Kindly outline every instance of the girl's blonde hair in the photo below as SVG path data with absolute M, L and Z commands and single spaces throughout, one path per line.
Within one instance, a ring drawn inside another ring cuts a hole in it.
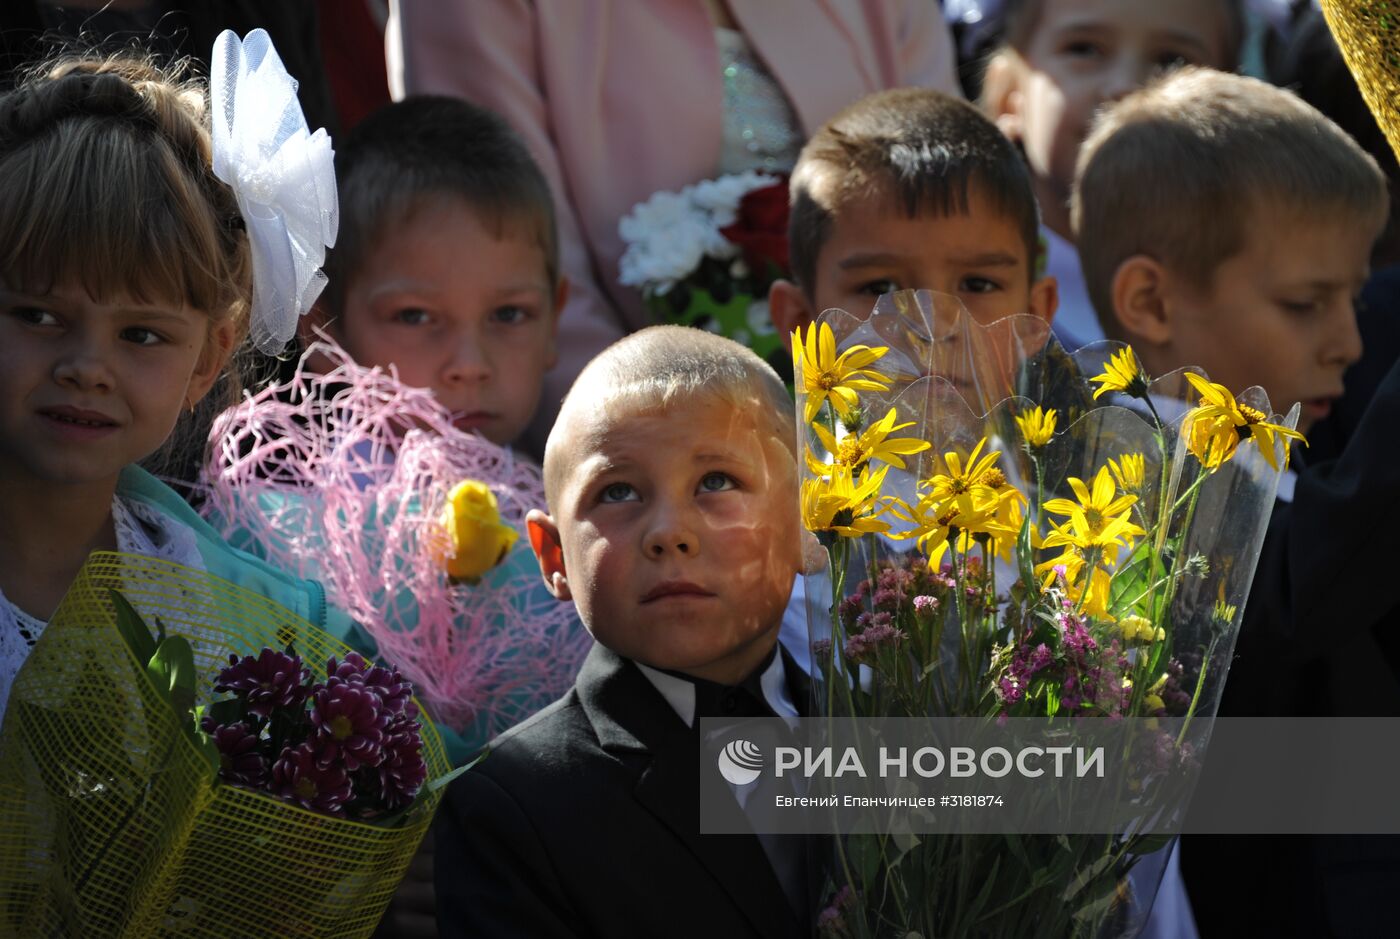
M 107 57 L 67 56 L 40 68 L 0 100 L 0 280 L 18 291 L 44 293 L 59 284 L 80 285 L 93 299 L 182 303 L 234 328 L 235 346 L 246 334 L 251 286 L 251 262 L 244 224 L 232 191 L 213 174 L 207 98 L 204 85 L 183 79 L 179 68 L 164 70 L 145 58 L 125 54 Z M 226 379 L 206 400 L 205 410 L 216 411 L 238 394 L 238 382 Z M 212 328 L 203 355 L 219 355 Z

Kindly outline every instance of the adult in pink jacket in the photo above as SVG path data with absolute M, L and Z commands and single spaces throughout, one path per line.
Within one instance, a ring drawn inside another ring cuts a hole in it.
M 559 324 L 559 364 L 549 376 L 531 442 L 542 445 L 563 394 L 586 362 L 610 342 L 651 322 L 638 292 L 618 284 L 618 263 L 624 248 L 618 233 L 618 220 L 651 194 L 743 169 L 787 170 L 808 135 L 843 107 L 872 92 L 912 84 L 957 93 L 954 49 L 935 0 L 395 0 L 386 38 L 390 82 L 395 98 L 420 92 L 463 96 L 505 116 L 523 136 L 551 184 L 559 220 L 562 268 L 571 290 Z

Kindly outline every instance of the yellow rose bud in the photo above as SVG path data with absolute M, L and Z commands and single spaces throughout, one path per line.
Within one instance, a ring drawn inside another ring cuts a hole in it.
M 501 523 L 496 497 L 486 485 L 476 480 L 465 480 L 452 489 L 444 506 L 440 521 L 450 537 L 450 551 L 442 561 L 451 580 L 455 582 L 475 583 L 487 572 L 503 560 L 518 537 L 514 529 Z

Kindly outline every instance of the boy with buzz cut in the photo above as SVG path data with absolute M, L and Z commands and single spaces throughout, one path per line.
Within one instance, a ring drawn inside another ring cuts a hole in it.
M 1241 76 L 1195 69 L 1180 71 L 1128 97 L 1101 115 L 1082 150 L 1071 207 L 1087 288 L 1106 335 L 1131 343 L 1150 374 L 1196 365 L 1235 394 L 1254 384 L 1265 389 L 1275 412 L 1303 404 L 1298 429 L 1306 432 L 1342 393 L 1344 371 L 1362 353 L 1353 301 L 1366 279 L 1372 246 L 1384 228 L 1388 206 L 1385 178 L 1373 159 L 1326 117 L 1287 91 Z M 1256 573 L 1220 712 L 1224 716 L 1385 714 L 1400 708 L 1400 679 L 1386 659 L 1387 638 L 1373 630 L 1377 618 L 1352 607 L 1393 607 L 1393 563 L 1386 551 L 1364 546 L 1381 506 L 1394 503 L 1395 488 L 1382 468 L 1396 463 L 1393 426 L 1386 424 L 1400 386 L 1388 379 L 1377 421 L 1369 413 L 1336 473 L 1308 469 L 1297 478 L 1296 501 L 1282 484 Z M 1400 838 L 1186 837 L 1182 863 L 1203 935 L 1384 935 L 1394 930 L 1393 909 L 1384 899 L 1400 872 Z M 1382 557 L 1390 568 L 1367 582 L 1348 576 L 1368 567 L 1357 558 Z
M 881 295 L 904 289 L 925 289 L 957 296 L 973 319 L 985 325 L 1014 314 L 1031 314 L 1049 322 L 1057 307 L 1056 283 L 1039 274 L 1038 212 L 1026 166 L 1013 145 L 973 105 L 930 89 L 897 89 L 868 96 L 847 108 L 818 130 L 803 149 L 791 177 L 790 252 L 794 281 L 777 281 L 770 291 L 770 309 L 776 328 L 786 337 L 830 307 L 865 315 Z
M 571 388 L 546 446 L 544 472 L 549 513 L 532 512 L 527 523 L 548 589 L 561 601 L 572 600 L 596 643 L 567 696 L 496 740 L 484 762 L 450 786 L 437 822 L 437 895 L 441 935 L 450 937 L 803 936 L 812 933 L 811 870 L 802 840 L 699 833 L 700 717 L 795 716 L 807 706 L 805 676 L 777 644 L 782 614 L 803 559 L 793 406 L 781 380 L 765 362 L 737 343 L 699 330 L 659 325 L 619 341 L 590 363 Z

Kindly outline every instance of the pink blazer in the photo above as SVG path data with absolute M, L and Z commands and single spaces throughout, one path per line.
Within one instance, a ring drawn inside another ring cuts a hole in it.
M 571 281 L 571 297 L 560 320 L 560 362 L 547 381 L 538 424 L 547 432 L 562 396 L 585 363 L 610 342 L 651 322 L 638 293 L 617 283 L 622 244 L 617 221 L 656 190 L 673 190 L 716 175 L 723 132 L 723 86 L 714 28 L 701 0 L 396 0 L 386 35 L 390 85 L 396 98 L 415 93 L 455 94 L 499 112 L 522 134 L 553 189 L 559 221 L 562 270 Z M 731 15 L 788 96 L 804 131 L 809 134 L 843 107 L 873 91 L 917 84 L 957 94 L 954 49 L 935 0 L 727 0 Z

